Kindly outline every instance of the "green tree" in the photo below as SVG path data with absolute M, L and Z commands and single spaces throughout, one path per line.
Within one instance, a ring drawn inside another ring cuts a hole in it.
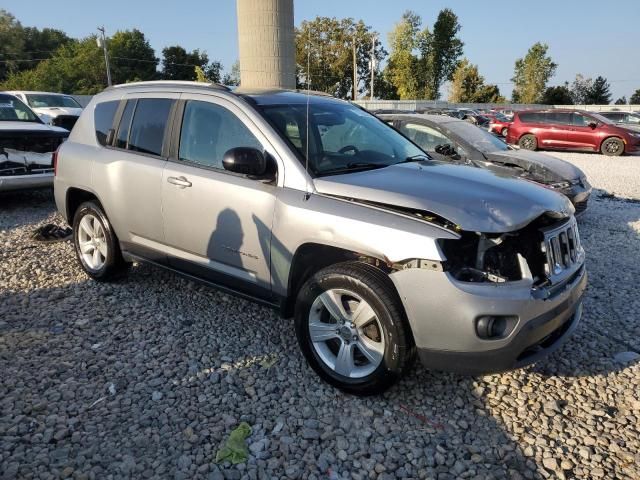
M 540 103 L 550 105 L 573 105 L 573 99 L 567 83 L 565 85 L 561 86 L 548 87 L 544 92 L 540 101 Z
M 35 27 L 26 27 L 22 29 L 22 35 L 24 43 L 24 51 L 21 57 L 32 61 L 20 63 L 19 67 L 20 71 L 31 69 L 36 67 L 39 61 L 50 58 L 54 55 L 58 48 L 71 42 L 71 38 L 67 36 L 65 32 L 56 29 L 46 28 L 41 30 Z
M 395 89 L 400 99 L 415 99 L 424 98 L 423 92 L 419 91 L 424 77 L 420 75 L 420 60 L 415 53 L 421 42 L 425 42 L 429 35 L 428 29 L 420 30 L 422 21 L 419 15 L 411 11 L 406 11 L 403 15 L 401 20 L 397 23 L 389 34 L 388 39 L 391 51 L 388 63 L 384 75 Z
M 117 31 L 107 42 L 112 74 L 113 83 L 124 83 L 132 81 L 138 81 L 151 80 L 157 77 L 156 67 L 158 63 L 155 53 L 149 42 L 141 31 L 134 29 L 125 31 Z
M 453 74 L 449 97 L 449 102 L 456 103 L 502 103 L 505 99 L 500 95 L 499 88 L 495 85 L 486 85 L 483 76 L 479 74 L 477 65 L 473 65 L 467 59 L 463 59 Z
M 610 91 L 610 85 L 604 77 L 598 76 L 593 82 L 592 87 L 588 93 L 587 98 L 586 104 L 597 105 L 607 105 L 611 103 L 612 97 Z
M 341 98 L 353 98 L 354 46 L 358 81 L 356 88 L 358 95 L 368 90 L 371 72 L 371 49 L 373 37 L 376 33 L 361 20 L 357 21 L 351 18 L 340 19 L 325 17 L 317 17 L 312 21 L 304 21 L 296 31 L 296 58 L 299 88 L 306 88 L 326 92 Z M 377 64 L 387 56 L 380 42 L 376 42 L 374 56 Z
M 539 102 L 546 88 L 548 82 L 555 73 L 557 66 L 547 54 L 548 50 L 548 46 L 538 42 L 531 47 L 524 58 L 517 59 L 515 64 L 514 76 L 511 81 L 514 82 L 513 101 L 517 103 L 521 103 L 530 104 Z
M 229 86 L 240 86 L 240 65 L 239 60 L 233 63 L 230 71 L 224 74 L 222 81 L 223 84 Z
M 0 82 L 6 80 L 12 72 L 17 71 L 22 63 L 18 61 L 22 59 L 24 48 L 24 38 L 22 34 L 22 26 L 18 20 L 11 14 L 4 10 L 0 9 Z
M 632 95 L 629 100 L 629 104 L 634 105 L 639 105 L 640 103 L 640 89 L 637 89 Z
M 438 99 L 440 95 L 440 88 L 445 81 L 451 80 L 463 51 L 464 44 L 457 36 L 461 28 L 457 15 L 451 10 L 447 8 L 440 11 L 433 28 L 433 33 L 424 37 L 421 42 L 422 60 L 424 64 L 422 71 L 427 74 L 427 78 L 425 94 L 426 98 Z
M 102 50 L 97 45 L 95 36 L 91 36 L 79 41 L 72 41 L 58 49 L 51 58 L 40 62 L 35 69 L 12 73 L 4 83 L 1 88 L 8 89 L 42 90 L 74 94 L 94 94 L 103 90 L 106 85 L 106 73 Z
M 198 66 L 203 70 L 208 80 L 212 82 L 219 82 L 222 66 L 220 62 L 216 61 L 209 62 L 209 58 L 206 52 L 200 52 L 198 49 L 188 52 L 181 46 L 171 46 L 163 49 L 162 52 L 163 57 L 162 62 L 162 78 L 168 80 L 190 80 L 192 81 L 196 79 L 195 67 Z
M 615 101 L 615 105 L 625 105 L 628 103 L 626 97 L 627 96 L 622 96 L 624 97 L 619 98 Z

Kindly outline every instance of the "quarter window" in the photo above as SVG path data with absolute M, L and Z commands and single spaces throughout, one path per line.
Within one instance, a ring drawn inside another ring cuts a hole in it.
M 163 142 L 168 119 L 173 100 L 169 99 L 151 99 L 145 98 L 138 100 L 131 128 L 128 145 L 129 150 L 155 155 L 161 155 Z
M 128 100 L 121 118 L 116 139 L 116 147 L 119 148 L 126 149 L 128 140 L 130 127 L 134 109 L 135 109 L 136 100 Z
M 225 154 L 230 149 L 240 147 L 248 147 L 263 150 L 262 145 L 239 118 L 229 110 L 213 103 L 197 101 L 188 101 L 185 106 L 181 133 L 180 137 L 179 160 L 192 162 L 209 167 L 223 169 L 222 161 Z
M 96 138 L 101 145 L 106 145 L 107 136 L 109 131 L 112 127 L 115 114 L 119 104 L 119 101 L 110 101 L 106 102 L 103 102 L 96 105 L 94 113 L 94 118 Z

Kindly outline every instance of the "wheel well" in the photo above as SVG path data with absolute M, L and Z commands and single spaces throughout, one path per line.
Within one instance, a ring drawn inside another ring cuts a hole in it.
M 299 247 L 296 251 L 293 258 L 290 271 L 286 298 L 284 300 L 281 310 L 281 315 L 285 318 L 289 318 L 293 316 L 296 298 L 299 290 L 310 277 L 320 270 L 331 265 L 348 261 L 358 260 L 378 268 L 388 274 L 390 270 L 384 262 L 376 258 L 367 256 L 359 253 L 336 247 L 320 244 L 308 243 Z
M 72 224 L 75 213 L 81 204 L 87 201 L 94 200 L 100 203 L 96 196 L 92 193 L 85 190 L 80 189 L 76 188 L 71 188 L 67 191 L 66 206 L 67 220 L 69 224 Z

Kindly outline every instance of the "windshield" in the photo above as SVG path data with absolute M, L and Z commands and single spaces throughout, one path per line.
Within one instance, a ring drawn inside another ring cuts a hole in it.
M 445 124 L 446 127 L 476 149 L 483 153 L 490 153 L 498 151 L 506 151 L 510 149 L 502 140 L 482 129 L 474 125 L 467 122 L 457 122 L 456 121 Z
M 352 105 L 329 102 L 309 104 L 309 141 L 307 145 L 307 104 L 265 105 L 259 107 L 261 111 L 270 122 L 295 148 L 303 160 L 308 160 L 309 170 L 316 176 L 328 175 L 368 169 L 384 167 L 407 160 L 430 157 L 394 129 L 372 115 Z
M 34 112 L 20 100 L 12 95 L 0 94 L 0 121 L 18 121 L 42 123 Z
M 26 96 L 28 104 L 33 108 L 65 107 L 68 108 L 81 108 L 80 104 L 76 100 L 69 96 L 64 95 L 46 94 L 27 94 Z

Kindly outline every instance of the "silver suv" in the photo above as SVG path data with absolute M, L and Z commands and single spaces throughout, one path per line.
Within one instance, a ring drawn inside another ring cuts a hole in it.
M 427 367 L 473 373 L 502 371 L 531 363 L 558 347 L 578 324 L 586 281 L 584 258 L 571 203 L 561 195 L 524 180 L 503 177 L 477 168 L 435 162 L 407 138 L 359 107 L 326 96 L 285 91 L 231 91 L 221 86 L 184 82 L 149 82 L 113 87 L 93 98 L 56 156 L 55 196 L 59 212 L 73 225 L 75 252 L 82 267 L 94 280 L 105 281 L 124 272 L 133 261 L 146 261 L 275 307 L 285 319 L 293 316 L 298 343 L 310 366 L 327 382 L 355 394 L 379 393 L 397 381 L 417 354 Z

